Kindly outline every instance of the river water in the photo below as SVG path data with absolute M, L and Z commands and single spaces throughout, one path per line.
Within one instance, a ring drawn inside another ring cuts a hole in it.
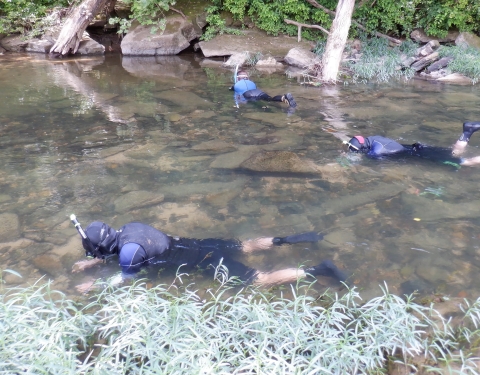
M 284 104 L 260 102 L 236 105 L 231 90 L 232 72 L 191 55 L 155 58 L 124 58 L 117 56 L 51 60 L 41 55 L 8 55 L 0 56 L 0 268 L 14 270 L 22 275 L 3 274 L 7 285 L 29 285 L 44 275 L 53 281 L 54 287 L 74 296 L 75 286 L 93 278 L 106 278 L 118 272 L 116 260 L 81 273 L 72 273 L 72 265 L 85 257 L 79 237 L 67 217 L 74 212 L 84 227 L 92 220 L 102 220 L 117 228 L 130 221 L 142 221 L 173 235 L 200 238 L 215 237 L 244 239 L 312 231 L 324 232 L 325 238 L 321 243 L 281 246 L 270 251 L 238 258 L 243 262 L 263 271 L 313 264 L 329 258 L 353 275 L 350 280 L 367 296 L 378 294 L 385 281 L 392 292 L 402 294 L 418 290 L 425 294 L 437 293 L 476 298 L 479 293 L 480 241 L 479 226 L 480 190 L 480 168 L 458 167 L 421 159 L 372 160 L 345 155 L 335 134 L 384 135 L 409 145 L 415 142 L 448 147 L 460 136 L 462 121 L 480 120 L 480 87 L 448 85 L 415 80 L 381 85 L 338 85 L 334 87 L 312 87 L 282 71 L 272 72 L 250 71 L 259 88 L 273 95 L 291 92 L 299 105 L 293 114 Z M 171 282 L 174 272 L 158 272 L 149 276 L 153 283 Z M 480 135 L 473 135 L 466 156 L 480 155 Z M 338 288 L 331 279 L 318 278 L 317 289 Z M 191 281 L 210 283 L 198 274 Z

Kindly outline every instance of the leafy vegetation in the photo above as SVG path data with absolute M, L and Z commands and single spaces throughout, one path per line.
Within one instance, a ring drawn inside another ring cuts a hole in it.
M 41 34 L 49 27 L 55 23 L 57 14 L 60 8 L 67 7 L 70 3 L 66 0 L 0 0 L 0 34 L 9 34 L 20 33 L 28 37 L 34 37 Z
M 175 4 L 175 0 L 122 0 L 123 4 L 130 8 L 131 13 L 129 19 L 123 19 L 116 17 L 108 19 L 110 24 L 118 24 L 119 28 L 118 33 L 124 34 L 128 31 L 133 21 L 138 21 L 141 25 L 151 26 L 151 33 L 153 34 L 160 30 L 164 30 L 166 26 L 165 13 L 170 9 L 170 5 Z
M 207 8 L 207 16 L 206 21 L 209 26 L 202 35 L 201 39 L 207 41 L 211 39 L 217 35 L 228 34 L 240 35 L 243 33 L 239 30 L 234 28 L 227 27 L 225 19 L 221 17 L 218 12 L 219 10 L 218 6 L 213 5 Z
M 480 32 L 480 8 L 478 0 L 417 0 L 419 3 L 415 19 L 419 27 L 423 28 L 429 35 L 443 37 L 447 35 L 448 31 L 453 28 L 462 31 L 473 31 Z
M 452 27 L 462 31 L 471 31 L 478 32 L 480 28 L 480 8 L 477 0 L 364 0 L 357 3 L 353 17 L 365 26 L 369 32 L 376 31 L 398 36 L 406 35 L 416 27 L 424 28 L 429 35 L 443 37 Z M 311 5 L 304 0 L 211 0 L 206 7 L 208 26 L 202 39 L 207 40 L 218 34 L 227 33 L 241 33 L 240 29 L 229 27 L 226 23 L 224 13 L 230 13 L 234 20 L 246 23 L 252 22 L 258 27 L 273 35 L 284 33 L 296 36 L 297 26 L 285 24 L 284 19 L 289 19 L 303 23 L 320 25 L 327 29 L 331 27 L 331 18 L 326 12 Z M 70 3 L 66 0 L 0 0 L 0 33 L 10 34 L 19 32 L 31 36 L 38 35 L 53 22 L 50 16 L 56 7 L 67 7 Z M 125 4 L 131 8 L 131 14 L 128 19 L 112 18 L 111 23 L 119 24 L 119 33 L 125 33 L 134 20 L 146 25 L 151 25 L 154 32 L 165 27 L 164 14 L 175 4 L 175 0 L 123 0 Z M 325 39 L 325 35 L 320 30 L 302 28 L 302 38 L 313 40 Z M 331 10 L 335 10 L 338 0 L 324 0 L 318 3 Z M 356 37 L 358 30 L 352 25 L 350 37 Z
M 461 31 L 480 31 L 480 8 L 476 0 L 364 0 L 357 3 L 353 16 L 358 21 L 366 27 L 369 32 L 376 31 L 397 36 L 406 36 L 416 27 L 424 28 L 429 35 L 436 36 L 445 36 L 450 29 L 455 28 Z M 209 9 L 209 13 L 218 15 L 222 12 L 228 12 L 237 20 L 243 21 L 248 17 L 260 28 L 273 35 L 284 33 L 291 35 L 296 35 L 297 27 L 293 25 L 288 25 L 283 22 L 285 18 L 303 23 L 320 25 L 327 29 L 331 27 L 331 17 L 321 9 L 315 8 L 304 0 L 284 0 L 280 1 L 262 0 L 212 0 L 214 7 Z M 324 34 L 317 30 L 302 28 L 302 37 L 311 40 L 316 40 L 326 38 Z M 331 10 L 335 10 L 338 0 L 325 0 L 318 3 Z M 353 25 L 350 32 L 352 38 L 356 35 L 358 30 Z
M 25 288 L 9 288 L 0 290 L 0 343 L 0 373 L 120 374 L 197 373 L 338 373 L 384 373 L 389 356 L 406 362 L 416 355 L 426 355 L 429 372 L 440 366 L 461 369 L 461 374 L 475 374 L 477 369 L 469 353 L 480 337 L 480 299 L 473 303 L 465 301 L 463 326 L 454 328 L 431 308 L 415 304 L 411 297 L 403 298 L 390 294 L 384 287 L 382 295 L 364 303 L 355 289 L 349 290 L 342 296 L 327 293 L 317 296 L 307 283 L 290 289 L 291 298 L 250 287 L 235 290 L 223 269 L 218 269 L 216 284 L 206 291 L 195 290 L 195 285 L 183 286 L 181 274 L 174 285 L 149 287 L 141 281 L 120 288 L 107 287 L 94 296 L 92 302 L 82 307 L 60 293 L 51 290 L 49 283 L 41 283 Z

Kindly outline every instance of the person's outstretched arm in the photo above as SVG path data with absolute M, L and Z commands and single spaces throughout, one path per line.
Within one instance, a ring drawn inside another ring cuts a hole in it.
M 77 273 L 85 270 L 99 264 L 104 262 L 104 260 L 100 258 L 91 258 L 93 259 L 88 259 L 77 261 L 72 267 L 72 273 Z

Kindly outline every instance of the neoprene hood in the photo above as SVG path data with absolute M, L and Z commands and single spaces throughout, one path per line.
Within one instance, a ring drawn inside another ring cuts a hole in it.
M 85 231 L 88 238 L 86 239 L 82 239 L 82 244 L 85 250 L 93 256 L 102 258 L 106 256 L 112 255 L 116 253 L 117 237 L 117 231 L 109 226 L 103 222 L 95 221 L 88 225 Z

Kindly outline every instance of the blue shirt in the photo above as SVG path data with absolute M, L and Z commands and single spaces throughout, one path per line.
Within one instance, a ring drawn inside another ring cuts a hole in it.
M 256 89 L 257 88 L 254 82 L 246 79 L 241 79 L 243 80 L 239 80 L 233 87 L 235 94 L 239 94 L 241 95 L 247 91 Z

